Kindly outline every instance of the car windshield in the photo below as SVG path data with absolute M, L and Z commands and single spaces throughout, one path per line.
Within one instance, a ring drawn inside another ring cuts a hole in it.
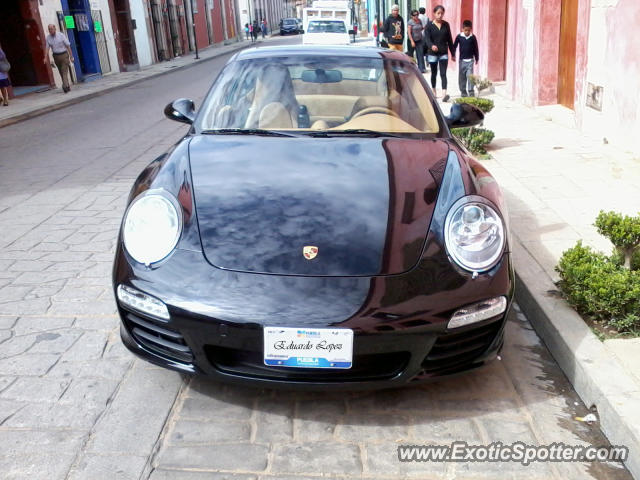
M 334 21 L 328 20 L 326 21 L 313 21 L 309 22 L 308 29 L 308 33 L 347 33 L 345 25 L 343 21 Z
M 286 19 L 282 22 L 286 25 L 297 25 L 297 21 L 294 19 Z
M 218 130 L 236 129 L 242 131 L 289 130 L 302 134 L 332 133 L 361 134 L 368 132 L 382 132 L 400 134 L 430 134 L 439 132 L 440 126 L 424 80 L 415 66 L 406 60 L 384 58 L 380 55 L 375 57 L 349 56 L 345 50 L 344 54 L 334 55 L 307 54 L 254 58 L 232 62 L 226 66 L 217 79 L 199 111 L 195 126 L 200 132 L 213 133 Z

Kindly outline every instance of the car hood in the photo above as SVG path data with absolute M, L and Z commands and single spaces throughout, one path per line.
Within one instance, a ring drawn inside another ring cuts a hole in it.
M 208 262 L 217 267 L 237 271 L 289 275 L 332 276 L 365 276 L 397 274 L 411 269 L 419 260 L 435 204 L 440 178 L 446 162 L 448 144 L 439 140 L 348 138 L 290 138 L 250 136 L 242 137 L 204 135 L 193 138 L 189 146 L 195 205 L 204 254 Z M 311 247 L 311 255 L 305 256 L 305 247 Z

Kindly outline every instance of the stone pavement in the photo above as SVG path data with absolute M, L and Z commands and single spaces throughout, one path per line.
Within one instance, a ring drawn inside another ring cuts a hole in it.
M 220 408 L 217 398 L 201 380 L 185 385 L 180 376 L 132 359 L 119 342 L 112 295 L 108 284 L 112 247 L 123 201 L 134 173 L 151 158 L 150 152 L 130 167 L 129 175 L 118 171 L 118 163 L 108 165 L 117 176 L 99 172 L 107 180 L 82 193 L 81 202 L 72 177 L 54 193 L 42 192 L 11 214 L 13 225 L 2 232 L 2 245 L 13 245 L 0 254 L 0 288 L 4 289 L 0 313 L 0 341 L 3 355 L 0 361 L 0 469 L 21 479 L 30 472 L 13 473 L 12 453 L 25 454 L 35 476 L 50 472 L 49 479 L 72 467 L 73 478 L 129 478 L 128 471 L 152 472 L 152 478 L 175 478 L 165 471 L 188 468 L 226 471 L 224 463 L 190 466 L 182 446 L 196 447 L 186 425 L 202 423 L 202 418 L 189 413 L 199 401 L 205 409 Z M 553 292 L 554 266 L 562 251 L 579 239 L 603 251 L 612 249 L 591 225 L 600 208 L 636 215 L 640 196 L 640 159 L 598 139 L 586 138 L 566 124 L 566 113 L 557 107 L 528 109 L 498 94 L 490 96 L 497 104 L 484 123 L 496 132 L 489 159 L 482 162 L 500 182 L 508 201 L 519 285 L 518 301 L 587 406 L 597 405 L 603 430 L 613 444 L 625 444 L 633 450 L 629 468 L 640 479 L 637 413 L 640 409 L 640 387 L 631 371 L 638 371 L 638 353 L 630 340 L 599 342 Z M 247 437 L 253 445 L 246 453 L 250 467 L 241 478 L 273 477 L 274 472 L 304 472 L 305 464 L 286 464 L 301 458 L 293 454 L 291 459 L 264 435 L 257 421 L 273 422 L 301 456 L 313 445 L 297 444 L 299 428 L 321 429 L 314 438 L 326 440 L 322 427 L 307 425 L 308 412 L 325 409 L 301 401 L 285 403 L 270 416 L 261 402 L 274 403 L 279 394 L 248 396 L 253 411 L 236 426 L 203 424 L 201 431 L 204 438 L 223 428 L 238 443 L 225 449 L 231 457 L 243 450 Z M 0 127 L 193 63 L 193 54 L 135 72 L 114 74 L 90 83 L 78 85 L 67 96 L 55 90 L 14 99 L 10 107 L 0 109 Z M 373 427 L 375 435 L 391 435 L 402 441 L 420 441 L 413 412 L 409 422 L 399 428 L 395 420 L 383 431 L 367 424 L 367 419 L 350 416 L 359 412 L 357 396 L 325 410 L 334 421 L 330 436 L 345 445 L 344 471 L 361 469 L 363 475 L 375 472 L 374 462 L 387 469 L 388 453 L 351 442 L 354 427 L 361 435 Z M 534 431 L 535 440 L 542 441 L 531 421 L 519 424 L 515 418 L 521 414 L 531 418 L 540 414 L 539 409 L 508 409 L 513 428 Z M 200 51 L 202 61 L 249 44 L 244 42 Z M 21 185 L 2 185 L 4 192 L 14 193 L 12 207 L 19 204 Z M 25 443 L 19 431 L 42 432 L 42 441 Z M 475 421 L 470 430 L 483 441 L 494 438 Z M 296 409 L 290 425 L 277 410 Z M 512 392 L 505 395 L 518 404 L 528 403 Z M 111 476 L 114 463 L 123 465 L 118 475 Z M 9 207 L 0 203 L 0 222 Z M 504 410 L 492 402 L 484 410 Z M 49 219 L 39 227 L 31 229 L 38 219 Z M 177 132 L 178 127 L 168 122 L 167 131 Z M 219 395 L 234 395 L 234 390 L 226 388 Z M 209 443 L 199 446 L 205 458 Z M 158 402 L 145 404 L 150 393 Z M 166 411 L 174 408 L 165 426 Z M 202 478 L 195 473 L 181 478 Z M 159 142 L 158 152 L 168 146 Z
M 627 466 L 636 477 L 640 478 L 640 422 L 636 419 L 640 406 L 640 352 L 638 339 L 622 339 L 600 342 L 573 310 L 559 296 L 554 283 L 559 278 L 554 269 L 563 251 L 575 245 L 578 240 L 606 253 L 610 253 L 614 246 L 597 233 L 593 223 L 600 210 L 612 210 L 634 216 L 640 214 L 640 156 L 635 152 L 623 151 L 599 138 L 587 138 L 571 125 L 571 114 L 562 106 L 552 106 L 529 109 L 498 94 L 491 96 L 497 106 L 486 116 L 485 125 L 497 133 L 490 149 L 491 159 L 482 162 L 495 177 L 502 188 L 508 202 L 517 281 L 517 300 L 586 405 L 597 407 L 603 430 L 612 443 L 627 445 L 632 451 Z
M 200 378 L 193 378 L 180 395 L 158 443 L 158 450 L 149 464 L 150 480 L 208 480 L 212 479 L 259 480 L 298 480 L 325 479 L 396 480 L 400 478 L 433 479 L 526 479 L 537 480 L 630 479 L 628 472 L 611 463 L 536 463 L 526 466 L 513 462 L 445 462 L 399 462 L 398 447 L 402 445 L 449 445 L 456 440 L 471 445 L 488 445 L 494 441 L 509 445 L 518 441 L 533 445 L 547 445 L 557 441 L 572 445 L 597 445 L 604 440 L 598 428 L 573 420 L 587 412 L 517 305 L 511 313 L 507 327 L 507 339 L 501 359 L 477 372 L 418 387 L 374 392 L 294 392 L 225 386 Z

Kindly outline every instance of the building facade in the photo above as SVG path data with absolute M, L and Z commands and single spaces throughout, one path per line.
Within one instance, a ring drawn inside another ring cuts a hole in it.
M 640 84 L 640 50 L 636 48 L 633 33 L 640 22 L 640 2 L 633 0 L 438 0 L 426 2 L 429 13 L 437 3 L 446 6 L 446 17 L 455 33 L 464 19 L 472 19 L 480 50 L 479 74 L 495 82 L 505 82 L 506 90 L 512 99 L 533 107 L 558 105 L 563 117 L 587 134 L 599 137 L 627 149 L 635 149 L 640 146 L 640 140 L 636 132 L 640 131 L 640 99 L 636 93 Z
M 61 84 L 61 76 L 51 62 L 44 64 L 47 27 L 51 23 L 69 39 L 75 60 L 70 70 L 73 82 L 84 82 L 112 73 L 132 70 L 177 57 L 211 45 L 240 41 L 243 34 L 236 0 L 4 0 L 0 17 L 0 42 L 12 66 L 10 73 L 12 85 L 11 96 L 45 90 Z M 266 15 L 277 25 L 285 10 L 282 6 L 286 0 L 244 0 L 251 3 L 251 7 L 261 15 Z

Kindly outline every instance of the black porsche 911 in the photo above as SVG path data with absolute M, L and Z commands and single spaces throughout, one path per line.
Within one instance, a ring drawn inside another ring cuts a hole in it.
M 471 370 L 496 357 L 502 345 L 504 325 L 514 289 L 505 210 L 500 190 L 490 173 L 451 136 L 449 127 L 478 125 L 483 113 L 468 104 L 457 105 L 445 118 L 418 68 L 403 53 L 369 47 L 294 47 L 251 48 L 235 55 L 222 70 L 197 112 L 192 100 L 178 99 L 164 109 L 169 118 L 192 125 L 184 138 L 146 168 L 135 181 L 122 223 L 113 274 L 123 342 L 131 351 L 150 362 L 183 372 L 208 375 L 220 380 L 266 386 L 357 389 L 403 385 Z

